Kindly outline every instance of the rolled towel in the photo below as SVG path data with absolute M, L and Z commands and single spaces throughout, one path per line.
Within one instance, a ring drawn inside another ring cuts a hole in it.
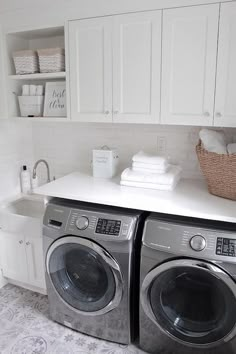
M 199 136 L 203 144 L 204 149 L 210 152 L 214 152 L 220 154 L 227 154 L 226 139 L 224 132 L 211 130 L 203 128 L 199 133 Z
M 133 171 L 143 172 L 142 171 L 146 172 L 150 172 L 163 173 L 167 172 L 169 165 L 166 161 L 166 164 L 160 165 L 153 164 L 149 164 L 138 162 L 134 162 L 133 161 L 132 166 Z
M 172 191 L 176 186 L 179 181 L 180 177 L 180 176 L 177 178 L 176 178 L 175 182 L 171 184 L 163 184 L 147 183 L 131 181 L 125 181 L 121 180 L 120 184 L 124 186 L 134 187 L 138 188 L 151 189 L 167 191 Z
M 229 154 L 236 154 L 236 143 L 232 143 L 227 145 L 227 150 Z
M 121 176 L 121 181 L 126 181 L 137 182 L 155 184 L 160 185 L 172 185 L 179 176 L 182 169 L 178 166 L 170 165 L 170 168 L 169 168 L 167 173 L 161 174 L 157 173 L 143 172 L 135 171 L 130 168 L 125 169 L 122 173 Z
M 168 159 L 164 157 L 160 156 L 153 155 L 144 153 L 143 151 L 139 151 L 138 153 L 133 156 L 132 161 L 135 162 L 143 163 L 147 164 L 158 165 L 162 166 L 168 164 Z

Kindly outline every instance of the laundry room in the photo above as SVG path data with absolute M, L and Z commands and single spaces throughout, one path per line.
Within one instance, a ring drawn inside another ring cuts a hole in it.
M 236 62 L 236 0 L 222 0 L 50 0 L 0 0 L 0 354 L 160 354 L 236 354 Z

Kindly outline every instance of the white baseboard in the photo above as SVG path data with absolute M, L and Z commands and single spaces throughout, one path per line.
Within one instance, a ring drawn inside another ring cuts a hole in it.
M 1 271 L 0 273 L 0 288 L 1 288 L 7 284 L 8 283 L 7 279 L 2 276 Z
M 47 293 L 46 289 L 39 288 L 34 286 L 17 281 L 7 278 L 7 283 L 8 283 L 24 288 L 32 291 L 35 292 L 45 295 L 47 295 Z

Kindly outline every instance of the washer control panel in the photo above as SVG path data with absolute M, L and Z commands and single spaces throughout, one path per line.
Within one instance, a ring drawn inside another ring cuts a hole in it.
M 71 234 L 77 234 L 88 238 L 92 237 L 101 238 L 109 240 L 109 238 L 115 238 L 119 240 L 129 239 L 130 238 L 136 223 L 136 218 L 132 216 L 118 215 L 106 213 L 99 212 L 99 213 L 88 210 L 83 210 L 71 209 L 68 219 L 66 227 L 66 231 Z
M 201 235 L 194 235 L 190 240 L 190 244 L 191 248 L 195 251 L 202 251 L 206 246 L 206 242 L 205 238 Z
M 108 235 L 119 236 L 120 231 L 121 227 L 121 220 L 114 220 L 99 218 L 97 222 L 96 228 L 95 232 L 98 234 Z
M 236 255 L 236 239 L 232 239 L 220 237 L 217 238 L 216 249 L 216 254 L 219 255 L 235 257 Z

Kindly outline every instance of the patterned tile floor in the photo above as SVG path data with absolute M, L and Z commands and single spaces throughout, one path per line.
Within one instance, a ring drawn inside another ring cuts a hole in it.
M 51 354 L 138 354 L 145 353 L 133 345 L 127 346 L 119 345 L 101 340 L 81 334 L 58 324 L 50 320 L 48 316 L 48 306 L 47 297 L 40 294 L 36 293 L 8 284 L 0 290 L 0 354 L 42 354 L 46 353 Z

